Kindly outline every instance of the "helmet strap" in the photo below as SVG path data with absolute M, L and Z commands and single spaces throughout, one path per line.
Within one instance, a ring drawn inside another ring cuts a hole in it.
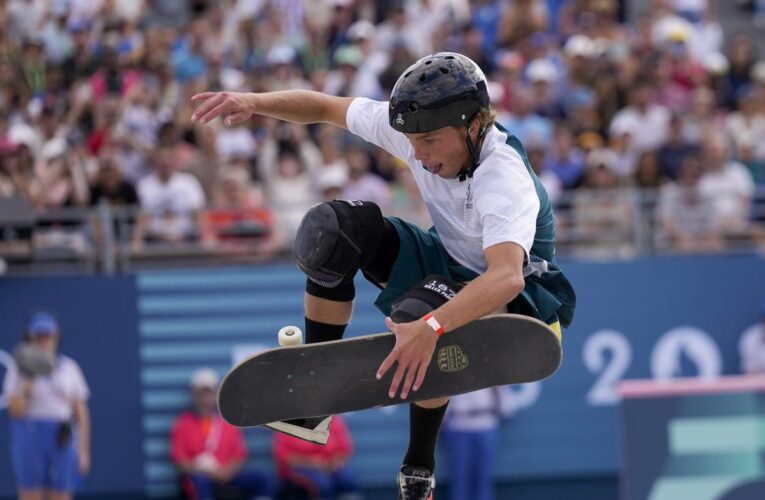
M 465 125 L 466 129 L 466 143 L 470 157 L 470 166 L 466 169 L 464 169 L 457 175 L 460 182 L 464 181 L 468 178 L 472 178 L 473 174 L 480 164 L 480 147 L 487 131 L 485 125 L 480 127 L 475 141 L 472 140 L 470 136 L 470 125 L 473 121 L 471 120 Z

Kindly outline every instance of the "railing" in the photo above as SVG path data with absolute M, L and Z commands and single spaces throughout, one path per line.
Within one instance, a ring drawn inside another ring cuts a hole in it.
M 0 269 L 12 274 L 66 273 L 115 273 L 147 268 L 249 263 L 289 257 L 297 224 L 310 205 L 276 204 L 270 207 L 274 221 L 269 231 L 230 241 L 212 241 L 201 238 L 177 243 L 145 243 L 139 249 L 133 245 L 133 233 L 138 207 L 115 207 L 105 204 L 90 208 L 66 208 L 36 212 L 20 199 L 0 199 Z M 559 255 L 583 259 L 616 258 L 627 259 L 642 255 L 700 252 L 737 252 L 762 251 L 765 246 L 765 188 L 760 188 L 755 194 L 747 227 L 732 233 L 722 230 L 712 245 L 705 241 L 678 244 L 676 235 L 670 234 L 664 217 L 660 215 L 661 191 L 626 189 L 608 190 L 579 190 L 564 194 L 556 203 L 557 247 Z M 409 200 L 386 208 L 385 213 L 399 216 L 425 227 L 431 223 L 421 203 Z

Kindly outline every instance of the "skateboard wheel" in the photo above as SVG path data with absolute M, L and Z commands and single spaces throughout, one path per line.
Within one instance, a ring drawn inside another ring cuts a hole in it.
M 294 346 L 299 345 L 303 343 L 303 334 L 300 328 L 293 326 L 285 326 L 279 330 L 278 335 L 278 339 L 279 345 L 283 347 L 290 346 Z

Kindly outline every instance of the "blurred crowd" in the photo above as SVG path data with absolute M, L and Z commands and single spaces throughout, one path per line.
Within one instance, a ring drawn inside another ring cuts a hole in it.
M 674 249 L 719 251 L 732 241 L 760 241 L 762 214 L 753 209 L 757 186 L 765 186 L 765 59 L 759 60 L 754 38 L 723 32 L 717 17 L 717 0 L 647 0 L 637 18 L 627 25 L 624 3 L 614 0 L 398 0 L 384 3 L 365 0 L 9 0 L 0 3 L 0 86 L 0 197 L 22 197 L 36 210 L 94 206 L 108 202 L 111 207 L 141 207 L 129 216 L 130 230 L 117 235 L 137 252 L 149 244 L 191 242 L 234 247 L 255 242 L 270 250 L 288 247 L 305 210 L 319 200 L 337 198 L 373 200 L 386 211 L 426 225 L 429 219 L 406 166 L 380 150 L 327 125 L 304 127 L 255 116 L 246 126 L 227 128 L 219 121 L 208 125 L 192 124 L 190 96 L 203 91 L 267 91 L 298 88 L 385 100 L 400 73 L 421 56 L 438 51 L 459 51 L 477 61 L 487 76 L 497 121 L 520 138 L 558 210 L 561 239 L 608 246 L 624 244 L 626 231 L 635 231 L 635 210 L 651 210 L 652 233 Z M 634 203 L 634 187 L 651 193 L 649 203 Z M 754 2 L 755 20 L 765 19 L 763 2 Z

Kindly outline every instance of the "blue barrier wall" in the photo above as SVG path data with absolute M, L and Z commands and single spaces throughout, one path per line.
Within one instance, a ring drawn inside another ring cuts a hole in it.
M 145 491 L 156 496 L 174 489 L 173 470 L 167 460 L 167 432 L 175 415 L 188 404 L 187 379 L 194 369 L 205 364 L 223 373 L 237 356 L 276 345 L 275 331 L 285 324 L 302 323 L 303 276 L 292 266 L 281 265 L 219 270 L 151 272 L 125 278 L 0 279 L 0 349 L 9 351 L 17 340 L 25 314 L 38 304 L 59 312 L 66 336 L 61 349 L 80 362 L 91 385 L 94 426 L 94 469 L 84 488 L 90 492 Z M 652 259 L 609 263 L 562 263 L 578 290 L 579 306 L 573 327 L 564 334 L 565 358 L 561 371 L 548 381 L 515 388 L 519 411 L 502 429 L 502 444 L 496 474 L 502 480 L 615 474 L 619 467 L 616 385 L 620 379 L 738 372 L 737 341 L 754 322 L 765 295 L 765 260 L 745 256 Z M 367 485 L 390 484 L 406 446 L 407 423 L 405 405 L 347 415 L 358 448 L 353 464 Z M 357 309 L 348 334 L 369 333 L 383 329 L 382 318 L 370 304 L 376 289 L 359 280 Z M 269 433 L 256 429 L 245 432 L 252 454 L 251 466 L 270 468 Z M 7 413 L 0 410 L 0 496 L 13 492 L 7 448 Z

